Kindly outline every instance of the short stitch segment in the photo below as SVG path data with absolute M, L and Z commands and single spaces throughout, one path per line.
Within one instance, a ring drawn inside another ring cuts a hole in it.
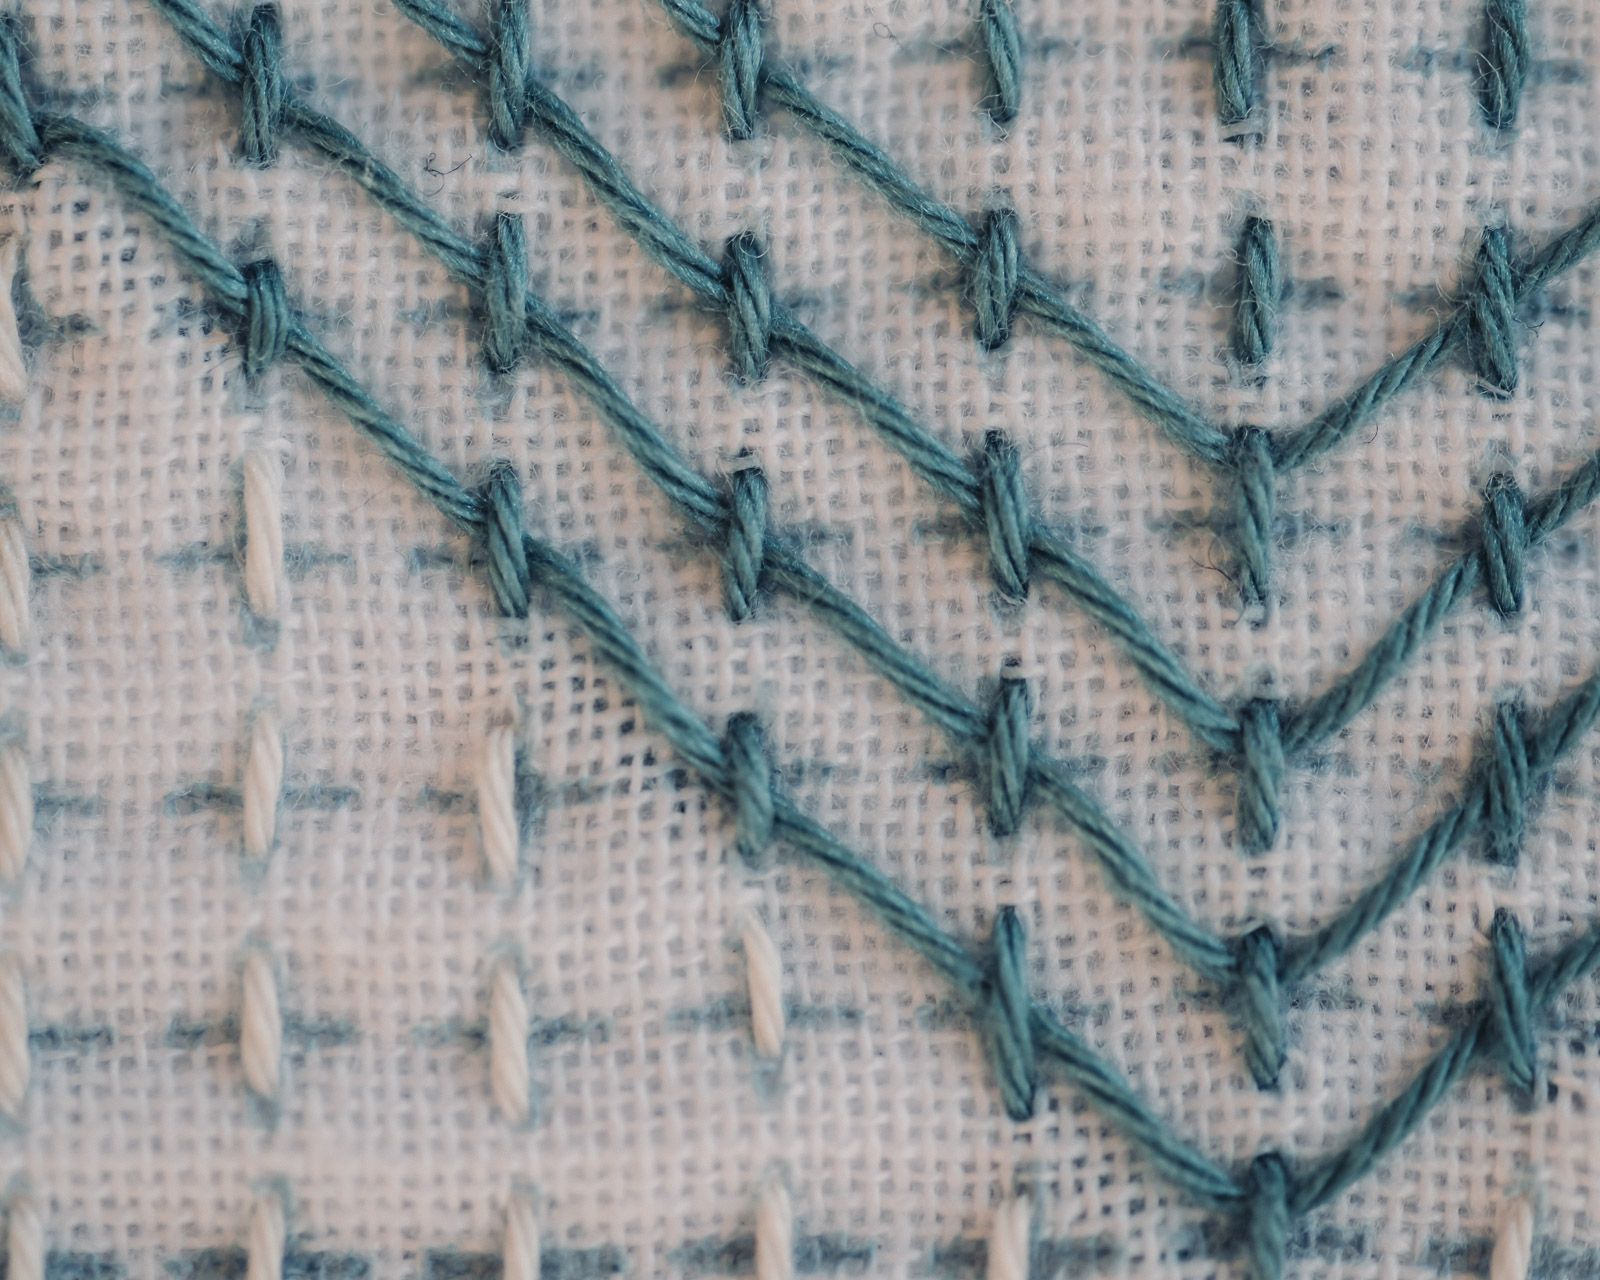
M 24 1189 L 14 1195 L 7 1206 L 5 1268 L 6 1280 L 47 1280 L 47 1250 L 44 1221 L 37 1198 Z
M 1273 1151 L 1255 1157 L 1249 1166 L 1248 1177 L 1249 1189 L 1246 1209 L 1245 1242 L 1252 1280 L 1279 1280 L 1283 1273 L 1292 1225 L 1290 1173 L 1283 1157 Z
M 527 617 L 530 595 L 530 583 L 525 554 L 522 488 L 515 467 L 506 459 L 497 459 L 491 463 L 480 489 L 485 518 L 480 531 L 485 547 L 488 571 L 497 604 L 505 615 L 519 619 Z
M 1490 859 L 1504 865 L 1514 865 L 1519 858 L 1530 794 L 1536 783 L 1529 757 L 1527 732 L 1521 711 L 1514 702 L 1499 703 L 1495 711 L 1485 788 L 1487 840 Z
M 1485 580 L 1492 605 L 1502 617 L 1510 617 L 1521 612 L 1524 602 L 1525 554 L 1531 541 L 1527 521 L 1527 503 L 1519 486 L 1509 473 L 1498 472 L 1489 479 L 1484 490 L 1485 507 L 1482 528 L 1482 550 Z
M 1236 480 L 1235 499 L 1235 525 L 1241 598 L 1246 608 L 1258 608 L 1266 603 L 1270 586 L 1273 544 L 1275 539 L 1277 468 L 1271 436 L 1262 428 L 1245 426 L 1236 434 L 1232 454 Z
M 1491 924 L 1492 964 L 1487 1003 L 1498 1039 L 1499 1061 L 1508 1081 L 1526 1101 L 1532 1101 L 1538 1076 L 1538 1067 L 1533 1028 L 1533 1007 L 1528 984 L 1525 937 L 1520 924 L 1510 912 L 1502 908 L 1496 911 Z
M 1002 907 L 996 918 L 991 939 L 992 966 L 987 985 L 985 1015 L 986 1040 L 1006 1114 L 1016 1122 L 1028 1120 L 1033 1112 L 1037 1075 L 1027 963 L 1025 927 L 1014 907 Z
M 1016 831 L 1027 803 L 1032 741 L 1031 736 L 1032 700 L 1027 680 L 1008 675 L 1001 678 L 998 693 L 991 711 L 986 744 L 991 830 L 998 836 L 1009 836 Z
M 1531 64 L 1531 53 L 1527 24 L 1527 0 L 1484 0 L 1483 43 L 1479 61 L 1481 70 L 1477 86 L 1480 106 L 1489 125 L 1497 129 L 1507 128 L 1515 124 L 1523 91 Z
M 1503 228 L 1489 227 L 1484 230 L 1475 258 L 1476 272 L 1468 307 L 1467 346 L 1475 371 L 1486 394 L 1502 398 L 1510 395 L 1518 384 L 1517 315 L 1519 300 L 1515 267 L 1512 263 L 1508 236 Z
M 489 112 L 490 116 L 489 137 L 496 146 L 509 151 L 519 145 L 528 117 L 527 90 L 530 74 L 530 36 L 526 0 L 499 0 L 494 9 L 491 44 L 485 69 L 488 77 Z
M 992 210 L 984 219 L 978 231 L 977 253 L 971 268 L 973 301 L 976 313 L 975 333 L 979 344 L 987 351 L 996 350 L 1008 341 L 1017 307 L 1022 261 L 1019 239 L 1020 223 L 1015 210 L 1003 207 Z
M 1020 601 L 1028 595 L 1031 569 L 1033 522 L 1021 473 L 1020 452 L 1000 431 L 988 431 L 985 436 L 983 450 L 978 460 L 981 520 L 988 540 L 990 567 L 1000 592 L 1011 600 Z
M 1213 32 L 1214 76 L 1220 122 L 1227 127 L 1247 122 L 1257 108 L 1263 61 L 1263 41 L 1257 0 L 1218 0 Z
M 262 258 L 241 268 L 246 292 L 243 309 L 244 325 L 244 366 L 247 377 L 256 379 L 285 354 L 292 322 L 281 274 L 276 262 Z
M 730 503 L 722 550 L 725 599 L 728 611 L 735 623 L 747 620 L 754 613 L 761 592 L 766 556 L 766 542 L 769 518 L 769 490 L 764 472 L 757 466 L 746 466 L 734 472 L 730 480 Z
M 247 163 L 265 168 L 276 162 L 278 154 L 278 136 L 283 125 L 288 95 L 282 67 L 282 38 L 279 9 L 275 4 L 261 4 L 251 10 L 240 44 L 243 57 L 241 144 Z
M 1277 700 L 1261 698 L 1246 703 L 1240 710 L 1242 771 L 1240 775 L 1236 818 L 1242 850 L 1252 854 L 1264 852 L 1274 844 L 1281 821 L 1281 789 L 1286 763 L 1280 709 Z
M 1258 216 L 1246 218 L 1237 247 L 1239 263 L 1239 293 L 1234 316 L 1233 347 L 1238 360 L 1247 365 L 1258 364 L 1270 354 L 1276 339 L 1279 308 L 1283 286 L 1280 254 L 1275 230 L 1271 222 Z
M 727 315 L 735 373 L 742 382 L 756 382 L 764 376 L 769 365 L 772 342 L 774 306 L 765 259 L 766 248 L 753 233 L 746 231 L 733 236 L 727 245 L 724 269 L 727 293 Z
M 775 825 L 775 804 L 772 766 L 759 720 L 753 714 L 741 712 L 729 717 L 722 744 L 735 812 L 736 848 L 748 867 L 754 870 L 764 870 L 771 864 Z
M 1019 110 L 1022 70 L 1022 49 L 1013 0 L 980 0 L 978 19 L 979 43 L 986 70 L 987 90 L 983 105 L 996 124 L 1006 124 L 1015 119 Z
M 723 119 L 728 135 L 735 140 L 747 140 L 755 134 L 764 57 L 763 19 L 757 0 L 732 0 L 724 18 L 717 56 L 717 68 L 722 100 Z
M 486 260 L 484 351 L 491 371 L 503 375 L 513 370 L 523 359 L 528 347 L 529 334 L 524 304 L 528 278 L 528 261 L 524 221 L 519 215 L 501 211 L 494 219 Z
M 1241 1010 L 1246 1034 L 1245 1056 L 1253 1078 L 1258 1087 L 1265 1089 L 1276 1087 L 1286 1056 L 1286 1043 L 1281 986 L 1281 945 L 1271 927 L 1263 925 L 1241 937 L 1238 948 L 1238 986 L 1242 1004 Z

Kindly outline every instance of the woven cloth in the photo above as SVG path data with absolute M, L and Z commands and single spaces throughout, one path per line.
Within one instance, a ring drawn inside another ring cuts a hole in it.
M 718 494 L 760 468 L 771 537 L 861 607 L 904 654 L 987 715 L 1019 677 L 1026 736 L 1136 849 L 1167 896 L 1231 947 L 1260 926 L 1291 939 L 1339 917 L 1429 826 L 1492 773 L 1472 832 L 1342 955 L 1284 989 L 1283 1069 L 1266 1089 L 1251 1075 L 1244 988 L 1197 970 L 1104 873 L 1083 833 L 1029 788 L 1013 834 L 995 824 L 995 764 L 895 687 L 827 615 L 757 574 L 749 618 L 731 618 L 724 539 L 688 522 L 623 445 L 605 409 L 535 341 L 493 371 L 494 304 L 285 121 L 269 164 L 243 155 L 247 93 L 200 56 L 174 16 L 192 8 L 243 49 L 250 15 L 206 1 L 31 0 L 11 24 L 31 111 L 89 124 L 137 158 L 230 263 L 275 262 L 297 321 L 473 495 L 493 458 L 510 463 L 528 535 L 563 552 L 717 739 L 736 712 L 757 716 L 780 795 L 890 880 L 983 967 L 1003 907 L 1022 925 L 1021 984 L 1155 1119 L 1243 1188 L 1237 1205 L 1196 1198 L 1040 1050 L 1031 1117 L 1008 1115 L 998 974 L 963 992 L 854 895 L 777 841 L 769 869 L 740 858 L 738 810 L 685 759 L 594 638 L 536 580 L 521 620 L 492 589 L 493 545 L 445 519 L 288 357 L 247 372 L 252 340 L 149 212 L 68 146 L 14 171 L 2 205 L 26 376 L 0 435 L 6 515 L 24 541 L 30 621 L 0 668 L 0 719 L 36 812 L 0 927 L 25 995 L 26 1088 L 0 1144 L 0 1183 L 40 1221 L 54 1276 L 243 1275 L 266 1196 L 285 1206 L 286 1274 L 528 1277 L 506 1224 L 531 1205 L 546 1275 L 684 1276 L 774 1272 L 772 1188 L 792 1206 L 792 1265 L 815 1274 L 1194 1277 L 1246 1273 L 1277 1248 L 1294 1277 L 1486 1275 L 1508 1205 L 1531 1205 L 1540 1275 L 1600 1267 L 1600 982 L 1578 980 L 1534 1016 L 1536 1087 L 1518 1089 L 1509 1030 L 1353 1185 L 1276 1229 L 1252 1196 L 1267 1151 L 1296 1172 L 1341 1149 L 1466 1026 L 1502 1028 L 1493 919 L 1514 918 L 1534 967 L 1600 916 L 1600 733 L 1571 742 L 1539 777 L 1496 765 L 1497 723 L 1533 725 L 1600 667 L 1600 515 L 1583 509 L 1525 554 L 1492 506 L 1497 474 L 1533 503 L 1597 449 L 1600 272 L 1576 261 L 1493 330 L 1486 228 L 1524 265 L 1600 201 L 1600 9 L 1570 0 L 1527 0 L 1530 70 L 1514 123 L 1486 119 L 1484 0 L 1276 0 L 1244 17 L 1259 62 L 1244 126 L 1221 119 L 1221 28 L 1211 8 L 1159 0 L 1018 0 L 1016 118 L 998 124 L 987 4 L 773 0 L 756 11 L 765 56 L 976 230 L 1013 208 L 1016 257 L 1229 441 L 1306 422 L 1442 325 L 1462 324 L 1452 351 L 1325 453 L 1278 476 L 1261 535 L 1273 559 L 1263 601 L 1242 602 L 1237 458 L 1197 459 L 1072 344 L 1021 312 L 990 351 L 973 334 L 985 286 L 764 82 L 739 139 L 738 79 L 652 0 L 531 1 L 524 68 L 718 269 L 743 231 L 780 307 L 979 475 L 990 431 L 1019 451 L 1019 508 L 1085 560 L 1230 719 L 1304 704 L 1357 666 L 1442 571 L 1506 546 L 1526 571 L 1515 610 L 1491 582 L 1448 612 L 1337 730 L 1284 762 L 1268 848 L 1243 849 L 1240 728 L 1198 734 L 1102 617 L 1036 567 L 1021 601 L 1005 588 L 1005 529 L 927 483 L 862 408 L 780 353 L 737 377 L 727 316 L 661 265 L 535 124 L 499 146 L 492 75 L 385 1 L 297 0 L 282 5 L 279 93 L 340 125 L 473 246 L 495 244 L 497 213 L 521 216 L 527 286 Z M 1278 268 L 1267 349 L 1241 358 L 1251 218 L 1267 223 Z M 771 945 L 785 1019 L 774 1055 L 753 1026 L 751 912 Z M 1485 836 L 1507 785 L 1526 816 L 1511 853 Z M 279 1036 L 252 1065 L 248 1025 L 275 1006 Z M 1006 1216 L 1021 1199 L 1028 1256 L 1006 1263 Z M 494 12 L 449 9 L 494 49 Z M 249 581 L 281 536 L 281 582 Z

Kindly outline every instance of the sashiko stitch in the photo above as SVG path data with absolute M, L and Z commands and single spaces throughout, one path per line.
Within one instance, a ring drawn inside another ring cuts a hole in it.
M 1477 1005 L 1424 1067 L 1335 1151 L 1302 1157 L 1268 1148 L 1235 1168 L 1178 1135 L 1029 988 L 1024 904 L 1001 906 L 982 946 L 959 937 L 783 792 L 755 717 L 738 712 L 719 733 L 674 692 L 633 635 L 572 560 L 528 528 L 519 478 L 511 464 L 491 459 L 476 485 L 458 479 L 318 340 L 269 257 L 235 264 L 129 149 L 76 117 L 46 108 L 23 77 L 21 23 L 0 29 L 0 153 L 20 180 L 59 160 L 96 173 L 156 227 L 239 339 L 249 380 L 290 359 L 423 496 L 473 541 L 496 607 L 515 619 L 551 602 L 579 627 L 679 757 L 734 813 L 739 854 L 758 871 L 780 844 L 866 904 L 947 981 L 980 1032 L 1005 1114 L 1025 1121 L 1047 1077 L 1073 1085 L 1188 1198 L 1234 1223 L 1259 1280 L 1282 1276 L 1294 1223 L 1371 1171 L 1469 1071 L 1493 1063 L 1520 1097 L 1537 1095 L 1539 1023 L 1562 992 L 1600 967 L 1600 920 L 1548 954 L 1531 958 L 1514 914 L 1494 915 L 1488 978 Z M 1224 937 L 1166 893 L 1147 857 L 1032 734 L 1033 694 L 1027 682 L 1006 674 L 988 707 L 959 691 L 807 561 L 801 541 L 771 527 L 768 482 L 760 468 L 741 464 L 724 479 L 702 475 L 527 284 L 530 250 L 521 219 L 499 212 L 482 243 L 460 234 L 346 128 L 306 102 L 285 73 L 280 15 L 263 5 L 225 25 L 193 0 L 152 0 L 203 64 L 239 93 L 240 150 L 247 164 L 271 166 L 286 143 L 304 146 L 349 176 L 472 293 L 483 309 L 483 360 L 499 376 L 537 358 L 566 374 L 723 568 L 727 612 L 742 621 L 777 594 L 809 607 L 977 765 L 996 834 L 1013 833 L 1030 804 L 1044 803 L 1078 834 L 1111 883 L 1197 975 L 1229 996 L 1244 1027 L 1244 1059 L 1259 1086 L 1276 1087 L 1288 1048 L 1283 1013 L 1294 988 L 1351 949 L 1468 841 L 1481 840 L 1497 860 L 1513 861 L 1542 786 L 1600 716 L 1600 673 L 1541 710 L 1502 704 L 1466 786 L 1356 899 L 1315 932 L 1289 937 L 1269 925 Z M 1127 601 L 1030 504 L 1015 444 L 996 431 L 965 458 L 811 330 L 773 294 L 760 241 L 744 232 L 713 257 L 644 195 L 572 110 L 535 74 L 525 4 L 498 0 L 487 33 L 435 0 L 396 1 L 485 87 L 488 138 L 512 150 L 533 130 L 570 161 L 627 232 L 727 323 L 734 373 L 754 383 L 781 357 L 853 406 L 973 528 L 1003 597 L 1025 598 L 1035 577 L 1053 582 L 1115 636 L 1144 679 L 1205 745 L 1237 761 L 1239 843 L 1254 852 L 1274 843 L 1288 763 L 1343 730 L 1480 586 L 1498 614 L 1516 615 L 1528 594 L 1528 555 L 1600 496 L 1600 451 L 1531 499 L 1504 470 L 1489 478 L 1469 546 L 1352 667 L 1305 703 L 1216 698 Z M 1181 446 L 1234 485 L 1232 522 L 1246 604 L 1269 601 L 1278 478 L 1335 448 L 1406 388 L 1454 357 L 1466 357 L 1489 394 L 1515 388 L 1520 307 L 1600 245 L 1600 207 L 1544 246 L 1519 255 L 1502 227 L 1484 229 L 1468 293 L 1433 333 L 1299 428 L 1222 428 L 1191 407 L 1109 337 L 1023 256 L 1019 215 L 999 207 L 975 223 L 922 190 L 889 156 L 816 98 L 795 72 L 766 57 L 760 7 L 736 0 L 721 17 L 690 0 L 661 0 L 662 8 L 716 68 L 725 130 L 737 140 L 757 132 L 762 106 L 781 106 L 958 262 L 967 274 L 977 342 L 998 351 L 1024 315 L 1073 346 Z M 1232 342 L 1241 365 L 1259 364 L 1273 349 L 1283 267 L 1271 222 L 1251 217 L 1241 233 L 1239 296 Z M 1220 0 L 1214 29 L 1217 102 L 1225 125 L 1257 116 L 1265 35 L 1254 3 Z M 515 962 L 495 964 L 490 1017 L 495 1102 L 514 1124 L 528 1118 L 527 1006 Z M 983 0 L 977 10 L 986 110 L 998 124 L 1016 118 L 1023 83 L 1023 44 L 1010 0 Z M 1511 126 L 1528 66 L 1523 4 L 1489 3 L 1482 102 L 1493 127 Z M 516 875 L 511 735 L 497 729 L 480 795 L 488 877 L 502 883 Z M 246 1006 L 272 1015 L 242 1039 L 250 1088 L 266 1099 L 277 1091 L 282 1028 L 269 958 L 253 951 L 245 969 Z M 275 721 L 258 719 L 248 765 L 247 850 L 265 857 L 284 763 Z M 513 1200 L 507 1224 L 507 1273 L 537 1273 L 537 1226 L 527 1201 Z M 744 932 L 755 984 L 775 985 L 776 948 L 751 916 Z M 994 1248 L 1026 1269 L 1028 1200 L 1020 1197 Z M 258 612 L 276 607 L 282 534 L 250 586 Z M 783 1007 L 754 999 L 762 1054 L 781 1051 Z M 786 1192 L 782 1212 L 767 1207 L 767 1257 L 792 1255 Z M 252 539 L 263 524 L 272 486 L 257 476 Z

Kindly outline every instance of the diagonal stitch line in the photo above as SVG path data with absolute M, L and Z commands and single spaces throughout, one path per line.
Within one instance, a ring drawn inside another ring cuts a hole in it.
M 1037 567 L 1115 635 L 1156 694 L 1211 748 L 1236 753 L 1242 748 L 1239 718 L 1217 702 L 1157 638 L 1148 623 L 1094 569 L 1048 529 L 1035 526 L 1029 549 Z M 615 158 L 587 130 L 569 106 L 532 76 L 527 83 L 530 119 L 588 180 L 595 195 L 664 267 L 713 305 L 725 309 L 728 295 L 717 264 L 634 185 Z M 1354 668 L 1334 681 L 1323 693 L 1282 715 L 1285 752 L 1302 753 L 1337 733 L 1368 705 L 1480 582 L 1479 547 L 1473 547 L 1400 616 Z M 786 312 L 775 321 L 774 341 L 792 343 L 791 360 L 826 386 L 861 407 L 869 421 L 895 420 L 885 433 L 923 478 L 971 515 L 976 478 L 935 439 L 907 420 L 899 407 Z M 1333 443 L 1327 433 L 1343 431 L 1371 407 L 1393 376 L 1415 377 L 1421 365 L 1463 339 L 1448 323 L 1390 367 L 1405 374 L 1386 371 L 1289 441 L 1289 448 L 1309 448 L 1308 458 Z M 490 44 L 472 26 L 434 0 L 395 0 L 400 7 L 473 71 L 481 68 Z M 1585 257 L 1600 234 L 1600 208 L 1587 221 L 1552 241 L 1525 267 L 1517 297 L 1527 297 Z M 1592 491 L 1529 543 L 1541 541 L 1593 497 Z M 156 0 L 168 6 L 191 0 Z
M 627 629 L 569 562 L 553 549 L 525 534 L 521 542 L 531 577 L 556 598 L 625 682 L 646 714 L 713 791 L 730 798 L 737 791 L 721 746 L 707 725 L 672 693 Z M 1180 1188 L 1203 1205 L 1226 1210 L 1237 1210 L 1251 1187 L 1172 1134 L 1119 1075 L 1037 1002 L 1031 1009 L 1037 1046 L 1057 1061 L 1066 1077 Z M 104 174 L 132 205 L 150 214 L 218 305 L 242 319 L 242 277 L 160 186 L 148 169 L 104 134 L 71 118 L 39 112 L 27 120 L 35 162 L 63 153 Z M 1305 1172 L 1282 1189 L 1285 1203 L 1298 1213 L 1328 1202 L 1401 1141 L 1472 1066 L 1501 1047 L 1492 1013 L 1486 1009 L 1418 1072 L 1404 1091 L 1375 1115 L 1346 1148 L 1308 1164 Z M 967 997 L 982 993 L 983 965 L 962 943 L 943 931 L 925 910 L 784 798 L 775 801 L 775 824 L 789 843 L 867 904 Z M 287 349 L 362 432 L 382 441 L 411 438 L 297 322 Z M 1528 975 L 1531 1008 L 1545 1010 L 1562 991 L 1600 966 L 1600 925 L 1571 941 Z M 472 496 L 435 460 L 430 468 L 407 467 L 394 458 L 404 474 L 445 512 L 457 516 L 472 505 Z M 425 489 L 417 477 L 429 472 L 446 482 Z M 0 42 L 11 35 L 0 25 Z
M 1090 798 L 1069 781 L 1065 767 L 1036 749 L 1026 774 L 1027 790 L 1048 801 L 1085 839 L 1111 883 L 1141 911 L 1185 963 L 1215 982 L 1249 984 L 1251 975 L 1235 958 L 1243 939 L 1228 943 L 1191 917 L 1162 890 L 1148 863 Z M 911 655 L 898 647 L 867 614 L 802 561 L 788 542 L 775 540 L 764 550 L 763 570 L 775 584 L 822 615 L 959 745 L 975 751 L 983 732 L 983 713 L 960 694 L 937 680 Z M 1403 858 L 1373 892 L 1388 904 L 1359 927 L 1352 912 L 1323 933 L 1295 940 L 1298 969 L 1284 968 L 1282 982 L 1298 981 L 1318 966 L 1303 961 L 1323 948 L 1331 960 L 1409 896 L 1419 881 L 1480 824 L 1483 816 L 1475 810 L 1470 822 L 1459 822 L 1450 840 L 1440 844 L 1426 869 L 1405 875 Z M 1478 580 L 1479 557 L 1471 553 L 1440 579 L 1443 586 L 1413 607 L 1389 633 L 1397 645 L 1415 648 L 1453 604 L 1468 595 Z M 1287 743 L 1300 750 L 1333 728 L 1355 701 L 1349 694 L 1339 703 L 1324 700 L 1309 707 L 1321 720 L 1300 716 L 1289 721 Z M 1247 1006 L 1247 1025 L 1256 1043 L 1281 1043 L 1281 997 L 1275 987 L 1270 999 L 1257 999 Z M 1531 512 L 1530 529 L 1537 537 L 1546 537 L 1552 520 L 1578 509 L 1570 499 L 1585 488 L 1583 468 L 1558 493 L 1569 500 L 1544 500 Z M 292 117 L 314 123 L 313 139 L 339 137 L 345 150 L 328 154 L 348 169 L 360 144 L 333 122 L 296 103 Z M 1385 662 L 1392 671 L 1398 664 L 1394 650 L 1380 645 L 1356 673 L 1369 692 L 1382 682 Z M 374 158 L 361 151 L 358 172 L 385 191 L 400 181 Z M 413 198 L 410 216 L 435 222 L 433 240 L 449 245 L 459 238 Z M 231 47 L 224 33 L 212 26 L 195 48 L 221 50 Z M 591 359 L 570 334 L 549 319 L 544 323 L 582 359 Z M 687 462 L 657 436 L 660 447 L 681 465 L 681 475 L 696 476 Z M 1330 949 L 1326 936 L 1341 927 L 1348 936 L 1343 946 Z M 1600 456 L 1596 455 L 1587 471 L 1590 491 L 1600 477 Z M 530 315 L 550 316 L 546 307 L 529 294 Z M 188 20 L 205 28 L 211 20 L 194 10 Z M 462 241 L 457 256 L 471 258 L 474 251 Z M 155 0 L 166 7 L 189 0 Z M 726 501 L 713 489 L 712 502 Z M 712 524 L 726 520 L 725 508 Z

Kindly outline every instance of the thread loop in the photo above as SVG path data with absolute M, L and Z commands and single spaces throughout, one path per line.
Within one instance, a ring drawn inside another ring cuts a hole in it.
M 288 98 L 288 86 L 282 71 L 282 37 L 280 13 L 276 4 L 261 4 L 251 10 L 240 42 L 243 58 L 241 144 L 246 162 L 259 167 L 268 167 L 277 161 L 279 147 L 278 137 L 284 122 Z
M 745 230 L 730 238 L 726 248 L 724 271 L 728 300 L 727 316 L 734 371 L 740 381 L 747 383 L 758 381 L 765 375 L 770 361 L 774 307 L 765 259 L 766 248 L 754 233 Z
M 986 747 L 991 829 L 997 836 L 1009 836 L 1016 831 L 1026 807 L 1032 744 L 1031 728 L 1032 698 L 1026 679 L 1008 675 L 1002 677 L 989 720 Z
M 1481 69 L 1477 87 L 1480 106 L 1489 125 L 1496 129 L 1508 128 L 1515 123 L 1523 91 L 1532 61 L 1529 37 L 1526 24 L 1527 0 L 1484 0 L 1483 40 L 1479 61 Z
M 747 866 L 754 870 L 764 870 L 771 864 L 775 822 L 774 772 L 759 719 L 751 713 L 740 711 L 729 718 L 722 743 L 731 795 L 734 805 L 736 848 Z
M 1510 617 L 1521 612 L 1524 602 L 1525 554 L 1530 544 L 1527 522 L 1525 496 L 1510 473 L 1500 472 L 1490 478 L 1484 489 L 1485 506 L 1482 531 L 1485 578 L 1492 605 L 1502 617 Z
M 726 608 L 735 622 L 745 621 L 755 613 L 762 587 L 769 513 L 769 488 L 764 472 L 757 466 L 748 466 L 733 473 L 730 482 L 731 498 L 722 551 Z
M 1019 111 L 1022 68 L 1022 51 L 1013 0 L 981 0 L 978 18 L 979 43 L 986 69 L 987 89 L 983 104 L 996 124 L 1006 124 L 1015 119 Z
M 521 619 L 527 616 L 530 601 L 531 581 L 524 544 L 525 539 L 522 488 L 516 468 L 504 458 L 491 461 L 478 491 L 482 504 L 483 518 L 479 533 L 484 545 L 488 574 L 497 605 L 505 615 Z
M 1526 727 L 1521 710 L 1510 701 L 1496 707 L 1486 782 L 1486 816 L 1490 860 L 1503 865 L 1514 865 L 1519 859 L 1527 808 L 1535 782 L 1529 755 Z
M 991 937 L 992 965 L 986 989 L 985 1014 L 985 1038 L 1007 1115 L 1017 1122 L 1028 1120 L 1033 1113 L 1037 1074 L 1026 951 L 1026 930 L 1016 910 L 1008 905 L 998 912 Z
M 526 353 L 529 337 L 525 308 L 528 268 L 525 225 L 521 216 L 503 211 L 496 214 L 486 256 L 484 350 L 489 367 L 497 374 L 508 374 L 520 363 Z
M 1533 1029 L 1533 1004 L 1528 985 L 1525 937 L 1521 925 L 1508 910 L 1501 908 L 1496 911 L 1491 924 L 1492 963 L 1487 1002 L 1499 1041 L 1498 1051 L 1501 1067 L 1510 1085 L 1529 1103 L 1533 1100 L 1538 1077 L 1538 1061 Z
M 1504 228 L 1490 227 L 1484 230 L 1475 258 L 1476 272 L 1467 313 L 1467 348 L 1482 391 L 1491 397 L 1504 398 L 1512 394 L 1518 384 L 1516 274 L 1511 259 L 1509 240 Z
M 1280 940 L 1270 926 L 1262 925 L 1240 938 L 1237 945 L 1237 978 L 1246 1036 L 1245 1057 L 1253 1078 L 1259 1088 L 1268 1089 L 1276 1087 L 1286 1056 L 1286 1034 L 1283 1009 Z
M 1281 823 L 1281 790 L 1286 764 L 1280 705 L 1276 699 L 1253 699 L 1240 708 L 1242 770 L 1239 779 L 1236 822 L 1242 851 L 1252 854 L 1264 853 L 1275 842 Z
M 528 116 L 528 83 L 530 75 L 530 38 L 526 0 L 500 0 L 494 10 L 489 51 L 486 68 L 489 99 L 489 138 L 496 146 L 504 150 L 512 150 L 519 146 Z
M 1252 1280 L 1279 1280 L 1283 1273 L 1292 1221 L 1289 1205 L 1291 1180 L 1286 1160 L 1276 1152 L 1268 1152 L 1257 1156 L 1248 1167 L 1245 1238 Z
M 1237 432 L 1233 440 L 1232 459 L 1236 478 L 1235 499 L 1235 532 L 1240 592 L 1245 608 L 1257 608 L 1265 604 L 1269 594 L 1276 519 L 1276 462 L 1270 434 L 1260 427 L 1244 427 Z
M 761 86 L 764 60 L 763 18 L 756 0 L 733 0 L 722 20 L 722 33 L 717 52 L 717 72 L 722 98 L 723 119 L 728 135 L 735 140 L 747 140 L 754 134 L 758 117 L 758 98 Z
M 1008 341 L 1017 307 L 1022 261 L 1019 241 L 1020 221 L 1014 210 L 1003 207 L 990 211 L 980 226 L 978 252 L 972 266 L 972 293 L 976 313 L 975 334 L 978 342 L 987 351 L 996 350 Z
M 1033 523 L 1021 470 L 1020 453 L 1002 432 L 992 430 L 985 434 L 983 449 L 977 461 L 979 476 L 981 518 L 987 538 L 991 572 L 1002 595 L 1016 602 L 1026 598 L 1029 590 Z
M 285 355 L 292 319 L 284 284 L 277 264 L 270 259 L 261 259 L 243 266 L 242 273 L 246 288 L 244 312 L 243 357 L 246 376 L 254 380 Z

